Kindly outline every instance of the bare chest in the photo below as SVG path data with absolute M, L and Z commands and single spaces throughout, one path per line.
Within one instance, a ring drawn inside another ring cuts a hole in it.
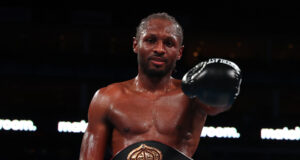
M 111 108 L 109 118 L 113 125 L 118 130 L 122 133 L 139 134 L 145 133 L 151 130 L 154 130 L 161 134 L 171 134 L 176 132 L 184 126 L 192 121 L 193 108 L 189 99 L 181 94 L 175 94 L 173 95 L 168 95 L 159 97 L 154 99 L 141 96 L 127 96 L 119 99 L 111 104 Z

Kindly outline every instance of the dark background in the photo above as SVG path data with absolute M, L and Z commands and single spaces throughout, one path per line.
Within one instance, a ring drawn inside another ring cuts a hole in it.
M 287 1 L 279 3 L 269 2 L 262 3 L 240 2 L 229 1 L 221 3 L 213 2 L 209 3 L 200 1 L 197 5 L 179 3 L 172 6 L 162 7 L 141 5 L 122 8 L 104 4 L 100 1 L 96 3 L 80 2 L 62 2 L 58 4 L 48 3 L 38 6 L 33 3 L 24 3 L 14 2 L 0 4 L 0 119 L 31 119 L 38 128 L 36 132 L 16 132 L 0 130 L 0 160 L 21 159 L 46 160 L 50 159 L 67 160 L 78 159 L 82 134 L 57 133 L 57 121 L 74 121 L 87 120 L 87 112 L 89 103 L 96 90 L 109 84 L 133 78 L 137 73 L 136 55 L 132 52 L 132 38 L 135 34 L 135 28 L 143 17 L 155 12 L 167 12 L 177 18 L 184 30 L 184 43 L 185 47 L 183 58 L 177 65 L 177 71 L 173 76 L 180 79 L 185 72 L 198 62 L 214 57 L 226 58 L 235 62 L 239 65 L 243 73 L 243 80 L 240 95 L 231 110 L 214 117 L 208 117 L 206 126 L 235 126 L 241 134 L 241 139 L 228 139 L 202 138 L 194 158 L 201 159 L 221 160 L 226 159 L 236 160 L 241 159 L 300 159 L 300 141 L 277 141 L 260 139 L 260 128 L 282 128 L 286 126 L 291 129 L 299 125 L 300 101 L 300 75 L 298 70 L 300 59 L 300 23 L 300 10 L 296 4 Z

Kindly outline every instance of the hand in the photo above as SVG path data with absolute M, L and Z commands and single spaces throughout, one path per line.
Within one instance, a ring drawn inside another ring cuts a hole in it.
M 201 62 L 187 72 L 184 76 L 182 80 L 182 90 L 188 97 L 193 98 L 197 97 L 201 101 L 206 104 L 215 107 L 228 106 L 232 105 L 235 100 L 239 94 L 241 82 L 242 81 L 240 68 L 234 63 L 228 60 L 217 58 L 212 58 L 207 61 Z

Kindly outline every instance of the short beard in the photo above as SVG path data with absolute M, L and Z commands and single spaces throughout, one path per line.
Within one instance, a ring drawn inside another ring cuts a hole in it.
M 150 77 L 161 78 L 168 74 L 168 71 L 164 70 L 159 70 L 159 71 L 143 67 L 142 68 L 143 72 Z
M 140 67 L 143 72 L 144 73 L 148 76 L 150 77 L 157 78 L 161 78 L 165 76 L 174 70 L 176 66 L 176 62 L 167 66 L 166 67 L 164 70 L 159 70 L 151 69 L 149 68 L 147 63 L 139 62 Z

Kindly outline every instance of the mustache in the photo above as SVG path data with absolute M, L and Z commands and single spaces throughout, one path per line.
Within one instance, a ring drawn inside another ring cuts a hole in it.
M 148 59 L 148 60 L 152 60 L 159 61 L 166 62 L 169 60 L 167 58 L 157 55 L 151 55 L 153 56 L 149 56 Z

